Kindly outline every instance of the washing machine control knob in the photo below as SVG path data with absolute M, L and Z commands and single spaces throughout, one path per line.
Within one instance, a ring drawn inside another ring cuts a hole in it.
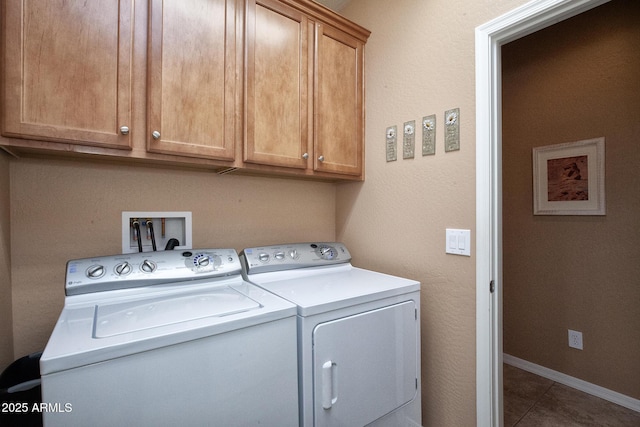
M 299 257 L 298 251 L 296 249 L 292 249 L 290 250 L 289 250 L 288 254 L 290 258 L 295 260 L 296 259 Z
M 140 269 L 145 273 L 152 273 L 156 270 L 157 266 L 154 262 L 147 259 L 145 259 L 140 266 Z
M 131 264 L 129 262 L 125 261 L 116 265 L 114 269 L 116 275 L 121 276 L 128 275 L 132 270 Z
M 207 256 L 201 256 L 196 258 L 195 262 L 198 267 L 205 267 L 209 265 L 210 263 L 210 258 Z
M 270 257 L 269 258 L 269 254 L 263 252 L 258 255 L 258 259 L 262 262 L 268 262 Z
M 223 260 L 219 255 L 208 253 L 198 253 L 193 257 L 192 262 L 192 268 L 196 267 L 195 268 L 194 272 L 200 273 L 217 271 L 223 264 Z M 234 261 L 231 257 L 230 262 Z
M 105 275 L 106 271 L 106 268 L 102 265 L 97 264 L 89 267 L 86 271 L 86 276 L 91 279 L 98 279 Z
M 285 257 L 285 253 L 283 251 L 279 251 L 275 253 L 274 256 L 276 260 L 280 260 L 280 261 L 284 259 Z
M 336 258 L 338 254 L 336 249 L 334 247 L 326 245 L 322 245 L 316 250 L 321 259 L 328 260 L 332 260 Z

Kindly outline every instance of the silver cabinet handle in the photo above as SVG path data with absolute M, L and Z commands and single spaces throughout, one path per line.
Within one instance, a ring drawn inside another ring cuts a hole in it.
M 129 134 L 129 128 L 126 126 L 121 126 L 120 128 L 120 132 L 122 135 L 126 135 Z
M 307 160 L 309 158 L 309 154 L 308 153 L 304 153 L 302 156 L 303 159 Z
M 153 131 L 152 134 L 153 139 L 157 140 L 158 139 L 159 139 L 161 135 L 159 131 Z
M 318 161 L 323 162 L 324 160 L 324 156 L 322 155 L 318 157 Z

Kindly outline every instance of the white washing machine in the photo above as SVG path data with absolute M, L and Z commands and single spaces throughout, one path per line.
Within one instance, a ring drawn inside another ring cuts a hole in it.
M 380 427 L 421 426 L 420 341 L 420 282 L 353 267 L 350 262 L 351 257 L 346 247 L 339 243 L 298 243 L 244 249 L 241 254 L 245 279 L 297 305 L 300 408 L 300 427 L 342 426 L 347 427 L 376 426 Z
M 199 250 L 139 253 L 74 260 L 67 263 L 65 305 L 40 361 L 45 426 L 239 426 L 298 426 L 298 406 L 296 340 L 296 309 L 293 304 L 243 280 L 238 255 L 234 249 L 205 249 Z

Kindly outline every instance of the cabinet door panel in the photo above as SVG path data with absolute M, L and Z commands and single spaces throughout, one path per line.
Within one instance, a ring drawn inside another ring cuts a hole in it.
M 317 48 L 316 56 L 315 109 L 315 154 L 314 169 L 320 171 L 358 175 L 362 175 L 363 147 L 363 125 L 364 121 L 363 104 L 363 43 L 331 27 L 318 24 L 316 28 Z
M 149 77 L 149 110 L 148 151 L 227 160 L 234 160 L 235 72 L 235 2 L 231 0 L 191 0 L 171 1 L 153 0 L 150 5 L 150 45 L 148 69 Z M 151 135 L 155 132 L 160 133 L 157 138 Z
M 308 68 L 309 52 L 307 18 L 300 12 L 274 1 L 266 0 L 259 0 L 255 2 L 250 1 L 247 10 L 247 36 L 246 115 L 246 138 L 244 156 L 246 162 L 298 168 L 306 168 L 307 164 L 304 153 L 308 153 Z
M 131 127 L 132 22 L 133 4 L 132 0 L 90 2 L 77 0 L 8 0 L 5 6 L 4 116 L 3 135 L 120 148 L 130 148 L 130 133 L 120 133 L 121 126 Z

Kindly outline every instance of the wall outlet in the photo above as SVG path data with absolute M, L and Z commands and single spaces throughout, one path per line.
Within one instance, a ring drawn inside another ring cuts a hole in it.
M 569 347 L 574 348 L 581 350 L 583 350 L 583 340 L 582 333 L 578 331 L 570 330 L 569 328 L 568 333 L 568 341 Z

